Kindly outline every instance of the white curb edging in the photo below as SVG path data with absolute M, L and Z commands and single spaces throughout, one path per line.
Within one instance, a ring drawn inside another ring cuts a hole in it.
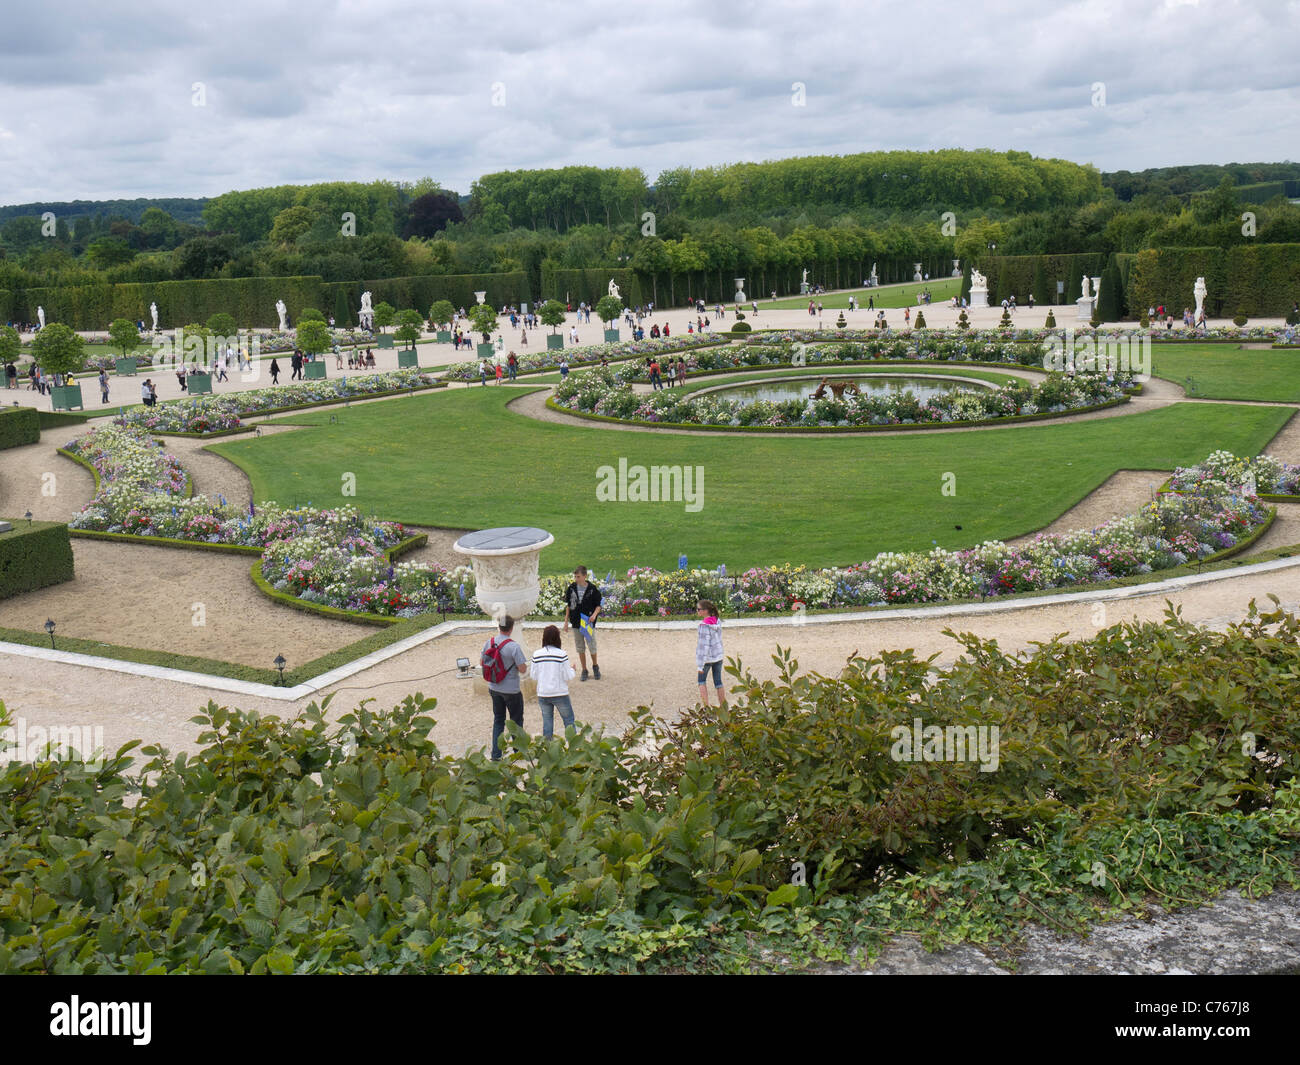
M 171 668 L 0 641 L 0 653 L 134 675 L 285 702 L 298 701 L 415 648 L 444 636 L 495 629 L 492 621 L 454 621 L 442 623 L 289 688 Z M 1000 613 L 1060 604 L 1135 599 L 1233 578 L 1300 567 L 1299 556 L 1117 588 L 1008 600 L 1004 599 L 950 606 L 937 605 L 911 608 L 811 615 L 796 623 L 790 615 L 727 620 L 727 628 L 784 627 L 852 622 L 885 623 L 894 621 Z M 607 629 L 682 631 L 696 628 L 695 620 L 653 621 L 611 621 L 602 626 Z M 542 629 L 551 621 L 524 621 L 521 628 Z

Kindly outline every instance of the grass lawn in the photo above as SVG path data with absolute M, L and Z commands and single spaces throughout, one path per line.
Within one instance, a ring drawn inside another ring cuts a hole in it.
M 1153 374 L 1186 388 L 1188 376 L 1194 381 L 1194 396 L 1206 398 L 1300 402 L 1300 352 L 1292 350 L 1250 349 L 1224 344 L 1152 344 Z
M 638 565 L 672 569 L 681 553 L 694 565 L 739 567 L 787 561 L 823 565 L 859 562 L 885 549 L 959 548 L 1034 531 L 1053 520 L 1120 468 L 1163 469 L 1195 463 L 1217 448 L 1258 453 L 1292 413 L 1281 408 L 1182 404 L 1132 416 L 975 432 L 803 439 L 723 435 L 713 438 L 544 423 L 505 410 L 520 389 L 483 388 L 404 397 L 353 408 L 294 414 L 283 420 L 307 427 L 297 432 L 215 443 L 210 448 L 248 471 L 256 499 L 327 504 L 351 502 L 384 518 L 455 529 L 537 524 L 557 537 L 543 558 L 543 573 L 563 572 L 581 561 L 601 571 Z M 620 462 L 704 467 L 703 509 L 692 514 L 683 502 L 598 502 L 598 468 Z M 356 499 L 340 496 L 346 473 L 356 474 Z M 942 477 L 955 473 L 956 496 L 941 495 Z
M 851 294 L 857 297 L 860 309 L 866 309 L 869 299 L 874 299 L 874 309 L 901 308 L 905 306 L 916 307 L 916 294 L 928 288 L 935 303 L 949 301 L 960 292 L 961 278 L 939 278 L 924 282 L 911 282 L 875 289 L 866 288 L 840 291 L 818 296 L 785 298 L 774 301 L 759 299 L 759 320 L 763 309 L 806 309 L 810 299 L 822 303 L 825 310 L 848 308 L 848 298 Z M 869 322 L 861 327 L 869 328 Z M 747 320 L 754 321 L 751 315 Z

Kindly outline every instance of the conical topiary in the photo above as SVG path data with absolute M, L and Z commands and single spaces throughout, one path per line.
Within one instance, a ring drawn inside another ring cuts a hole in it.
M 915 329 L 924 329 L 928 328 L 926 322 L 923 311 L 918 311 L 915 321 L 914 326 Z
M 1057 324 L 1053 313 L 1049 308 L 1045 321 L 1045 328 L 1052 329 L 1056 328 Z
M 836 327 L 841 330 L 845 329 L 847 325 L 844 313 L 842 309 L 836 321 Z
M 1004 308 L 1002 314 L 999 324 L 1001 328 L 1009 328 L 1013 325 L 1008 308 Z
M 969 320 L 965 309 L 962 309 L 957 320 L 957 327 L 964 330 L 969 328 Z

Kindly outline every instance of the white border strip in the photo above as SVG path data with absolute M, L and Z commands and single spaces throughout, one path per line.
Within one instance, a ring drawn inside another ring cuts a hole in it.
M 121 673 L 286 702 L 300 700 L 424 644 L 446 636 L 494 629 L 492 621 L 459 621 L 443 622 L 290 688 L 164 667 L 0 641 L 0 653 Z M 1228 579 L 1300 567 L 1299 556 L 1146 583 L 1090 591 L 1015 599 L 996 599 L 979 603 L 808 615 L 802 624 L 875 623 L 990 614 L 1062 604 L 1135 599 Z M 698 624 L 690 620 L 609 621 L 603 628 L 676 631 L 692 629 Z M 791 627 L 794 623 L 790 614 L 770 617 L 727 620 L 727 628 Z M 550 621 L 521 622 L 522 628 L 541 629 Z

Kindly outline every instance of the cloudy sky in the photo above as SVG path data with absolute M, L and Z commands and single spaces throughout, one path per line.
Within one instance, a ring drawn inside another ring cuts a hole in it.
M 211 4 L 6 0 L 0 47 L 0 203 L 147 196 L 209 196 L 234 188 L 327 180 L 414 179 L 426 174 L 462 193 L 479 174 L 497 170 L 577 164 L 640 166 L 652 179 L 661 169 L 811 154 L 899 148 L 991 147 L 1092 163 L 1105 170 L 1198 162 L 1275 161 L 1300 156 L 1300 0 L 1006 0 L 873 3 L 851 0 L 657 0 L 635 5 L 587 0 L 434 4 L 405 0 L 281 3 L 274 0 L 221 0 Z

